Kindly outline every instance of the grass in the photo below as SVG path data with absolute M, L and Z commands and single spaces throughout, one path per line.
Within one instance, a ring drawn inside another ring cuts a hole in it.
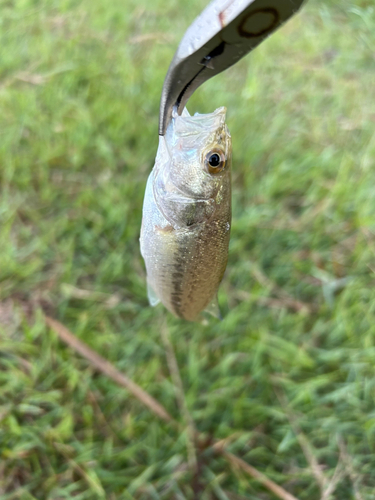
M 0 499 L 220 499 L 274 500 L 274 495 L 208 448 L 190 450 L 188 430 L 181 432 L 162 422 L 137 400 L 60 341 L 45 324 L 42 308 L 157 399 L 183 426 L 187 411 L 197 429 L 208 438 L 228 439 L 229 449 L 301 500 L 371 500 L 375 486 L 375 277 L 375 183 L 374 84 L 375 10 L 371 0 L 308 2 L 301 13 L 239 64 L 201 87 L 188 103 L 190 111 L 209 112 L 224 104 L 228 109 L 227 122 L 233 137 L 233 224 L 228 268 L 218 296 L 226 319 L 206 325 L 185 323 L 147 305 L 144 268 L 138 245 L 144 187 L 156 153 L 160 93 L 167 67 L 184 30 L 206 2 L 199 0 L 190 2 L 69 0 L 3 0 L 1 4 L 0 53 Z M 180 371 L 186 408 L 176 403 L 176 380 L 167 369 L 168 347 L 160 334 L 165 323 Z M 198 455 L 198 474 L 190 467 L 192 451 Z

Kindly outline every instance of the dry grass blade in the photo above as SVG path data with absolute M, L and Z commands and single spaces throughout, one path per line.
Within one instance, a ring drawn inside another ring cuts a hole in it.
M 228 497 L 229 500 L 247 500 L 248 498 L 247 496 L 246 498 L 242 496 L 231 492 L 227 490 L 223 490 L 224 494 Z
M 260 268 L 253 262 L 251 262 L 250 271 L 254 279 L 262 286 L 278 297 L 274 299 L 266 297 L 257 299 L 263 301 L 264 305 L 275 307 L 283 307 L 288 308 L 297 312 L 302 311 L 310 313 L 314 312 L 315 307 L 311 304 L 299 301 L 287 293 L 284 289 L 280 287 L 264 274 Z
M 321 500 L 329 500 L 334 492 L 339 482 L 345 475 L 345 468 L 340 456 L 339 460 L 332 478 L 327 484 L 327 485 L 323 493 L 322 492 Z
M 173 419 L 169 414 L 156 400 L 130 379 L 117 370 L 114 366 L 78 339 L 63 325 L 59 322 L 51 318 L 46 316 L 45 319 L 49 327 L 67 344 L 84 357 L 101 372 L 108 376 L 118 384 L 123 386 L 160 418 L 169 423 L 174 423 Z
M 166 409 L 151 396 L 131 380 L 120 372 L 109 362 L 103 358 L 81 341 L 63 325 L 55 319 L 45 316 L 45 320 L 47 324 L 59 337 L 64 342 L 84 357 L 101 372 L 109 377 L 118 384 L 123 386 L 154 413 L 160 418 L 178 428 L 179 424 L 169 414 Z M 257 480 L 267 489 L 273 493 L 281 500 L 299 500 L 256 469 L 231 453 L 223 449 L 222 442 L 218 442 L 213 446 L 216 452 L 220 454 L 230 462 L 234 466 L 246 472 L 248 475 Z M 195 437 L 199 437 L 198 432 Z
M 296 417 L 289 410 L 285 396 L 280 391 L 275 389 L 275 392 L 287 416 L 293 431 L 296 436 L 307 461 L 316 480 L 321 490 L 321 500 L 328 500 L 334 492 L 339 482 L 345 474 L 344 465 L 342 459 L 342 455 L 341 453 L 333 476 L 330 481 L 322 472 L 322 467 L 317 461 L 313 452 L 313 447 L 298 425 Z
M 316 459 L 313 453 L 311 445 L 304 434 L 295 422 L 290 417 L 290 421 L 293 431 L 297 438 L 301 448 L 309 465 L 314 476 L 322 491 L 322 497 L 324 497 L 327 485 L 327 479 L 322 472 L 322 468 Z
M 132 44 L 138 44 L 146 42 L 155 41 L 161 42 L 160 41 L 166 42 L 171 41 L 171 38 L 169 37 L 164 33 L 148 33 L 150 34 L 145 34 L 132 37 L 129 39 L 129 43 Z
M 64 452 L 64 448 L 57 443 L 55 443 L 54 446 L 57 451 L 62 454 L 69 464 L 84 481 L 88 484 L 90 488 L 92 488 L 99 497 L 100 498 L 105 498 L 105 493 L 103 488 L 101 484 L 93 480 L 83 467 L 80 466 L 76 461 L 72 459 Z
M 315 457 L 313 453 L 311 445 L 304 434 L 298 426 L 296 417 L 290 412 L 285 396 L 278 389 L 274 388 L 275 393 L 279 401 L 285 412 L 290 424 L 293 431 L 296 436 L 301 448 L 313 474 L 320 488 L 323 496 L 327 485 L 327 479 L 322 472 L 321 467 Z
M 291 298 L 284 297 L 280 299 L 276 298 L 268 297 L 259 297 L 243 290 L 239 290 L 234 294 L 242 300 L 247 300 L 251 299 L 256 301 L 260 305 L 267 307 L 279 309 L 289 309 L 295 312 L 303 312 L 310 313 L 314 310 L 313 306 L 299 301 Z
M 252 477 L 257 480 L 265 487 L 270 491 L 274 493 L 277 497 L 283 500 L 298 500 L 297 498 L 269 479 L 263 474 L 253 467 L 238 457 L 227 451 L 218 449 L 214 446 L 232 465 L 236 467 L 241 469 L 246 472 Z
M 338 443 L 341 454 L 342 459 L 345 465 L 345 468 L 352 482 L 355 500 L 364 500 L 358 488 L 358 484 L 360 483 L 361 477 L 354 469 L 352 462 L 343 439 L 339 436 Z
M 187 428 L 188 433 L 187 438 L 187 448 L 189 459 L 189 465 L 196 470 L 197 468 L 197 458 L 194 444 L 196 432 L 194 423 L 187 406 L 182 382 L 175 353 L 169 337 L 167 326 L 165 322 L 161 326 L 161 335 L 167 354 L 167 363 L 175 387 L 177 403 L 178 403 L 179 409 L 184 418 Z

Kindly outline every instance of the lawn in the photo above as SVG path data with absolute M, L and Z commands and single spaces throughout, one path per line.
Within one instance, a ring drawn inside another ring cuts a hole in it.
M 188 103 L 189 112 L 210 112 L 221 105 L 228 107 L 227 122 L 233 138 L 233 221 L 228 267 L 218 296 L 224 319 L 194 324 L 175 319 L 161 307 L 148 307 L 144 265 L 138 248 L 144 188 L 157 151 L 159 99 L 166 70 L 183 33 L 207 1 L 147 0 L 1 0 L 0 23 L 0 499 L 159 500 L 274 500 L 280 497 L 215 447 L 214 442 L 249 464 L 298 500 L 373 500 L 375 483 L 375 54 L 375 8 L 372 0 L 310 0 L 296 17 L 234 67 L 202 86 Z M 45 315 L 63 324 L 76 338 L 97 353 L 163 405 L 174 422 L 164 420 L 83 354 L 62 340 Z

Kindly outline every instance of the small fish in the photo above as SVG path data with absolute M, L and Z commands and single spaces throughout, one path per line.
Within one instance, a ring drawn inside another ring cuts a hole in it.
M 140 244 L 147 271 L 148 295 L 151 306 L 161 301 L 167 309 L 178 317 L 194 321 L 204 309 L 218 316 L 217 291 L 225 270 L 227 262 L 231 222 L 231 137 L 225 122 L 226 108 L 222 107 L 212 113 L 190 116 L 185 107 L 181 117 L 174 112 L 165 136 L 160 136 L 155 165 L 148 179 L 144 201 Z

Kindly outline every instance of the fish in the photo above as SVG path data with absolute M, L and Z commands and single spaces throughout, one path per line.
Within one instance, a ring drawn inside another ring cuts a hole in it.
M 231 223 L 231 179 L 232 147 L 231 136 L 225 123 L 226 107 L 220 107 L 212 113 L 190 115 L 185 107 L 180 117 L 174 110 L 165 135 L 159 137 L 159 144 L 154 166 L 149 176 L 144 197 L 140 243 L 141 253 L 146 266 L 149 303 L 154 306 L 160 302 L 175 316 L 190 321 L 197 321 L 204 310 L 220 317 L 217 299 L 217 292 L 227 265 Z

